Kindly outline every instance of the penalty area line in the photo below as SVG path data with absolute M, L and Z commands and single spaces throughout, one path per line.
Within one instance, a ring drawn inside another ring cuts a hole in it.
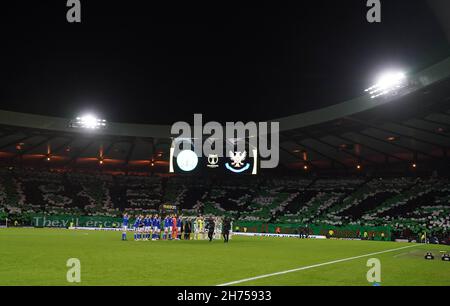
M 215 286 L 228 286 L 247 282 L 270 277 L 286 274 L 315 268 L 333 264 L 349 261 L 366 257 L 397 251 L 406 249 L 419 246 L 420 245 L 416 244 L 415 245 L 392 249 L 373 253 L 356 256 L 327 262 L 298 268 L 284 271 L 267 274 L 253 277 L 239 280 L 226 283 L 217 285 Z

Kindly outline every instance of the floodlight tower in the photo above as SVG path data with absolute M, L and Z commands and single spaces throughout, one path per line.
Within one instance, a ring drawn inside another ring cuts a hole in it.
M 86 115 L 79 116 L 72 120 L 70 124 L 70 127 L 74 128 L 78 128 L 88 130 L 96 130 L 104 128 L 106 128 L 108 122 L 104 119 L 99 119 L 96 115 L 92 114 L 84 114 Z
M 366 89 L 365 92 L 369 93 L 372 99 L 378 98 L 378 97 L 387 95 L 406 86 L 407 86 L 407 77 L 405 73 L 397 71 L 390 71 L 392 72 L 387 72 L 381 75 L 378 79 L 376 83 L 372 86 Z

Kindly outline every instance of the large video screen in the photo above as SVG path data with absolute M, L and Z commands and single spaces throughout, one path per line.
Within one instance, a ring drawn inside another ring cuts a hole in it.
M 193 147 L 180 149 L 176 150 L 177 143 L 171 148 L 169 173 L 186 174 L 190 173 L 195 174 L 214 174 L 247 175 L 258 175 L 258 150 L 245 143 L 244 143 L 239 150 L 237 145 L 233 146 L 224 146 L 225 149 L 223 154 L 216 153 L 208 154 L 199 153 L 194 150 Z

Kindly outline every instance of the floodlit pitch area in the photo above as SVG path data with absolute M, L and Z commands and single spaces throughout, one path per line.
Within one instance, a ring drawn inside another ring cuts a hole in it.
M 103 232 L 38 229 L 0 229 L 0 285 L 71 285 L 66 280 L 67 267 L 66 263 L 69 258 L 78 258 L 81 262 L 81 285 L 218 285 L 236 282 L 237 285 L 353 285 L 370 286 L 365 276 L 369 269 L 366 265 L 368 258 L 378 258 L 381 262 L 381 285 L 450 285 L 450 263 L 440 261 L 440 251 L 450 251 L 449 246 L 425 245 L 385 242 L 322 240 L 303 240 L 292 238 L 233 237 L 228 245 L 218 240 L 211 243 L 207 241 L 120 241 L 120 232 Z M 422 259 L 427 251 L 432 251 L 436 258 L 433 262 Z M 294 269 L 300 269 L 293 272 L 249 280 L 257 277 Z

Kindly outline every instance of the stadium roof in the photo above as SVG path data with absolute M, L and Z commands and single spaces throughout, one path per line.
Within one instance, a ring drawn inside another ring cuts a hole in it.
M 409 86 L 395 95 L 375 99 L 365 96 L 315 111 L 272 120 L 280 122 L 281 133 L 280 137 L 281 165 L 293 169 L 307 166 L 318 169 L 353 169 L 358 165 L 369 167 L 396 163 L 409 164 L 423 161 L 438 161 L 447 160 L 450 150 L 450 58 L 447 59 L 409 78 Z M 91 167 L 98 164 L 99 157 L 103 158 L 102 168 L 109 169 L 167 172 L 168 152 L 171 141 L 169 126 L 116 123 L 109 123 L 107 128 L 93 131 L 75 130 L 69 127 L 70 119 L 34 115 L 0 110 L 0 160 L 3 164 L 12 165 L 19 163 L 25 165 L 51 165 L 55 167 Z

